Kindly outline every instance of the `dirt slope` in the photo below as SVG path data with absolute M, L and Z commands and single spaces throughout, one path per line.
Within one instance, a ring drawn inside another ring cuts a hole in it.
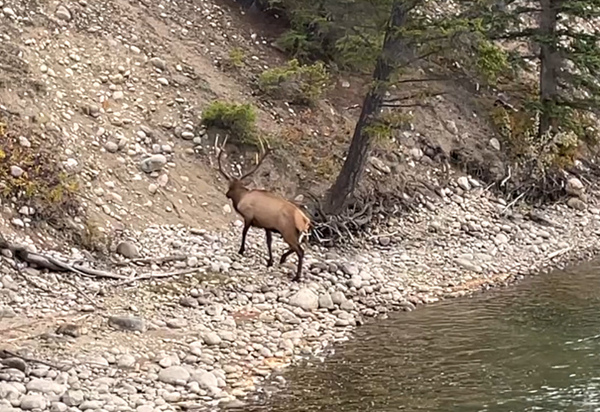
M 318 108 L 301 110 L 281 103 L 262 101 L 253 94 L 252 82 L 261 71 L 286 61 L 272 43 L 280 28 L 274 22 L 255 15 L 247 16 L 235 2 L 209 1 L 137 1 L 113 0 L 102 2 L 83 1 L 63 3 L 10 0 L 3 2 L 1 16 L 3 41 L 0 47 L 0 100 L 2 107 L 24 119 L 32 129 L 27 139 L 51 141 L 68 170 L 77 172 L 83 183 L 81 196 L 94 225 L 109 235 L 120 232 L 123 226 L 140 229 L 149 224 L 193 224 L 220 228 L 233 217 L 222 195 L 223 186 L 214 170 L 214 141 L 201 134 L 198 127 L 202 110 L 208 102 L 218 99 L 239 102 L 251 102 L 257 106 L 260 131 L 278 138 L 283 148 L 271 162 L 267 162 L 255 180 L 257 184 L 273 188 L 292 198 L 307 188 L 318 192 L 328 186 L 340 166 L 364 90 L 361 79 L 338 79 Z M 395 171 L 389 177 L 414 169 L 413 157 L 424 161 L 425 170 L 430 174 L 432 162 L 419 156 L 419 150 L 438 145 L 448 153 L 457 148 L 466 148 L 483 159 L 494 150 L 489 145 L 490 132 L 460 96 L 441 97 L 425 108 L 414 108 L 412 124 L 391 144 L 376 152 Z M 167 163 L 156 172 L 146 174 L 139 165 L 154 153 L 166 156 Z M 229 69 L 225 64 L 233 47 L 244 51 L 243 68 Z M 385 173 L 369 170 L 378 180 Z

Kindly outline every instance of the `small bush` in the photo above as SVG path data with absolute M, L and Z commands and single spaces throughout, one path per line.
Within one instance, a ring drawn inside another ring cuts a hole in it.
M 286 100 L 294 104 L 306 105 L 315 103 L 321 96 L 328 86 L 329 82 L 329 76 L 322 62 L 311 65 L 301 65 L 295 58 L 283 66 L 270 69 L 262 73 L 258 82 L 258 86 L 262 92 L 274 98 Z
M 234 68 L 241 68 L 244 64 L 245 59 L 245 55 L 244 50 L 238 47 L 235 47 L 230 50 L 227 61 L 226 62 L 227 66 Z
M 409 128 L 413 119 L 413 115 L 399 111 L 389 111 L 379 115 L 370 125 L 366 126 L 364 132 L 370 136 L 376 143 L 385 143 L 394 137 L 394 130 Z
M 32 147 L 26 147 L 18 143 L 18 135 L 26 130 L 14 124 L 8 124 L 0 119 L 0 198 L 13 203 L 17 210 L 24 206 L 30 207 L 35 210 L 35 214 L 31 217 L 33 221 L 45 221 L 52 226 L 60 227 L 65 218 L 79 214 L 80 210 L 77 195 L 79 188 L 77 178 L 62 170 L 61 163 L 51 146 L 43 143 Z M 19 168 L 21 174 L 17 176 L 12 173 L 11 168 Z
M 476 65 L 479 72 L 489 84 L 495 85 L 499 77 L 510 69 L 508 58 L 508 54 L 498 46 L 492 42 L 484 41 L 477 45 L 477 54 Z
M 246 144 L 256 144 L 256 114 L 255 110 L 251 104 L 241 104 L 229 103 L 221 101 L 215 101 L 204 110 L 202 118 L 202 124 L 209 128 L 214 127 L 225 130 L 231 133 L 233 139 Z
M 517 165 L 531 165 L 530 173 L 532 178 L 544 178 L 550 170 L 561 169 L 572 165 L 577 155 L 580 144 L 580 137 L 572 130 L 561 130 L 538 136 L 538 132 L 540 117 L 540 112 L 534 109 L 524 108 L 516 112 L 509 112 L 499 106 L 492 113 L 492 121 L 502 137 L 512 158 L 517 161 Z

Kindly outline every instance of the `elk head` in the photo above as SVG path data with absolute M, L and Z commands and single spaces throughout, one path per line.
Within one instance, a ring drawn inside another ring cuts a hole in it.
M 263 153 L 254 168 L 251 169 L 251 170 L 239 177 L 232 177 L 227 174 L 223 169 L 221 161 L 227 139 L 226 138 L 219 152 L 217 160 L 218 162 L 219 171 L 224 178 L 228 181 L 228 190 L 226 193 L 226 197 L 231 199 L 234 192 L 238 191 L 241 189 L 245 189 L 245 185 L 242 181 L 255 173 L 262 163 L 267 156 L 272 150 L 268 145 L 264 150 L 263 148 Z M 265 147 L 264 146 L 261 139 L 261 146 Z

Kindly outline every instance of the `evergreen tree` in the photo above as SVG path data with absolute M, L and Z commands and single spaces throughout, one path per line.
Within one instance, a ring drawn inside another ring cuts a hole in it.
M 537 0 L 523 1 L 507 0 L 501 1 L 463 1 L 470 15 L 475 15 L 480 21 L 489 39 L 499 41 L 518 41 L 530 45 L 527 51 L 515 49 L 510 52 L 511 62 L 517 64 L 520 69 L 535 74 L 537 78 L 537 95 L 532 99 L 533 107 L 539 114 L 537 133 L 538 138 L 558 133 L 573 134 L 579 138 L 587 141 L 596 139 L 595 116 L 600 108 L 600 46 L 600 22 L 596 21 L 600 14 L 600 0 Z
M 405 62 L 410 54 L 408 39 L 404 35 L 404 28 L 409 18 L 410 12 L 422 1 L 418 0 L 395 0 L 392 5 L 388 22 L 385 28 L 385 36 L 382 47 L 377 58 L 371 86 L 363 101 L 360 117 L 357 122 L 347 156 L 340 173 L 329 192 L 325 209 L 325 213 L 336 214 L 341 212 L 348 198 L 356 187 L 362 175 L 369 152 L 373 137 L 372 131 L 377 121 L 384 102 L 384 98 L 392 82 L 395 71 Z

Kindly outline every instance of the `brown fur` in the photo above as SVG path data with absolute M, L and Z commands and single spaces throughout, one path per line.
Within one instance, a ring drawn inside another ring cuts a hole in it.
M 304 251 L 300 245 L 302 237 L 308 233 L 311 223 L 309 218 L 293 203 L 279 195 L 266 190 L 256 189 L 250 190 L 245 187 L 242 180 L 256 171 L 268 153 L 266 152 L 252 171 L 237 179 L 229 177 L 223 170 L 221 164 L 221 152 L 218 158 L 219 170 L 224 177 L 230 182 L 225 196 L 230 199 L 235 210 L 244 220 L 241 246 L 238 253 L 244 255 L 246 235 L 250 227 L 264 229 L 266 234 L 266 241 L 269 255 L 267 263 L 268 267 L 273 265 L 272 248 L 272 233 L 279 233 L 289 246 L 289 250 L 281 256 L 280 264 L 284 263 L 287 258 L 294 251 L 298 257 L 297 273 L 293 280 L 298 281 L 301 276 Z

